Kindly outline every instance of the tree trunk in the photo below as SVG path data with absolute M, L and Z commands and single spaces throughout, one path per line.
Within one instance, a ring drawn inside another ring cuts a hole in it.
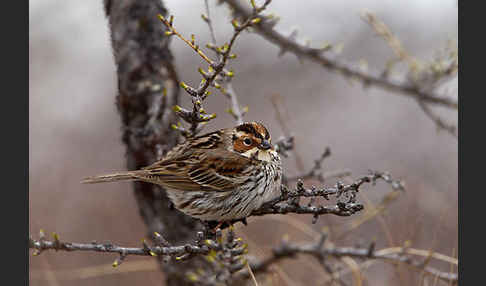
M 173 57 L 168 46 L 171 38 L 164 34 L 165 28 L 157 17 L 157 13 L 166 16 L 167 10 L 159 0 L 104 0 L 105 11 L 109 21 L 111 39 L 118 76 L 118 94 L 116 103 L 122 120 L 122 140 L 126 144 L 127 168 L 133 170 L 149 165 L 159 158 L 177 143 L 178 135 L 170 126 L 176 122 L 176 117 L 171 108 L 179 102 L 179 88 L 177 76 L 173 63 Z M 182 244 L 189 240 L 194 239 L 199 222 L 172 208 L 164 190 L 152 184 L 134 182 L 134 192 L 142 218 L 147 225 L 149 238 L 156 231 L 163 235 L 170 243 Z M 204 262 L 199 257 L 185 262 L 161 262 L 161 266 L 166 275 L 166 285 L 186 285 L 185 272 Z

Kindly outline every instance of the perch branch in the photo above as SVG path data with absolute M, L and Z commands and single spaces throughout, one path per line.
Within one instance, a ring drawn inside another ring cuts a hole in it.
M 363 205 L 356 202 L 356 194 L 364 183 L 370 183 L 375 184 L 377 180 L 382 180 L 391 185 L 394 190 L 405 190 L 402 182 L 393 180 L 388 173 L 373 172 L 369 175 L 358 178 L 355 182 L 346 185 L 339 182 L 333 187 L 319 189 L 315 187 L 310 188 L 304 188 L 302 180 L 299 180 L 294 190 L 288 190 L 286 186 L 282 186 L 282 192 L 280 196 L 266 203 L 256 210 L 252 212 L 251 216 L 258 216 L 270 214 L 284 214 L 289 213 L 310 214 L 314 215 L 314 223 L 318 216 L 325 214 L 332 214 L 340 216 L 349 216 L 363 209 Z M 329 201 L 329 196 L 335 196 L 339 199 L 336 205 L 330 206 L 314 206 L 310 203 L 304 206 L 299 203 L 299 199 L 303 197 L 309 197 L 311 198 L 322 197 Z

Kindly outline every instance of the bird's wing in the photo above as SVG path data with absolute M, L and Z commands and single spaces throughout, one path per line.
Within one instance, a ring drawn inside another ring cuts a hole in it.
M 144 169 L 146 171 L 143 179 L 150 181 L 157 182 L 164 186 L 179 190 L 193 191 L 210 190 L 226 191 L 234 189 L 248 179 L 254 166 L 254 161 L 236 153 L 225 150 L 218 149 L 196 150 L 175 156 L 169 159 L 158 162 Z
M 155 169 L 159 167 L 162 167 L 173 161 L 184 161 L 188 159 L 196 152 L 200 152 L 209 151 L 212 149 L 216 149 L 221 148 L 224 144 L 222 135 L 223 131 L 219 130 L 209 133 L 193 138 L 189 139 L 186 141 L 177 145 L 173 148 L 165 155 L 163 159 L 141 169 L 148 170 Z

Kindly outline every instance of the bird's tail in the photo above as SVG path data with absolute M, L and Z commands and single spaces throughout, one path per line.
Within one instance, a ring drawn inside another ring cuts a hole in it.
M 126 172 L 121 172 L 110 174 L 96 176 L 88 177 L 84 178 L 81 182 L 81 183 L 88 184 L 97 183 L 108 182 L 112 182 L 126 180 L 132 181 L 135 180 L 139 180 L 141 174 L 145 171 L 124 171 Z

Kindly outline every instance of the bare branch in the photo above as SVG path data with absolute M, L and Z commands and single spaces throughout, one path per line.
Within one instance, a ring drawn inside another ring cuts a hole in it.
M 405 251 L 404 253 L 387 253 L 382 250 L 374 251 L 374 243 L 367 248 L 343 247 L 322 247 L 322 244 L 317 243 L 309 244 L 296 244 L 283 241 L 279 247 L 274 248 L 272 255 L 260 261 L 253 261 L 250 265 L 254 273 L 259 273 L 267 271 L 270 266 L 285 258 L 292 258 L 299 254 L 310 255 L 316 258 L 318 261 L 326 257 L 351 257 L 366 260 L 374 260 L 378 259 L 394 263 L 403 263 L 424 271 L 429 274 L 436 276 L 443 281 L 450 282 L 454 284 L 458 282 L 458 275 L 451 272 L 444 272 L 432 267 L 428 266 L 422 262 L 415 259 Z M 246 277 L 248 276 L 248 272 L 243 272 L 239 275 Z M 425 259 L 430 259 L 430 257 Z
M 198 239 L 195 244 L 186 244 L 182 246 L 163 246 L 157 245 L 149 246 L 143 241 L 143 247 L 123 247 L 109 243 L 81 243 L 61 242 L 57 234 L 53 234 L 54 240 L 49 242 L 42 234 L 40 240 L 29 239 L 29 248 L 35 249 L 34 255 L 38 255 L 43 251 L 49 250 L 64 251 L 89 251 L 107 253 L 116 253 L 121 256 L 113 263 L 113 267 L 117 267 L 124 261 L 125 257 L 130 255 L 149 256 L 162 256 L 175 257 L 176 262 L 186 260 L 196 255 L 205 255 L 208 261 L 218 266 L 214 272 L 199 271 L 198 273 L 190 272 L 186 273 L 186 277 L 189 281 L 198 282 L 204 285 L 217 285 L 222 282 L 228 282 L 251 278 L 250 272 L 245 271 L 233 276 L 231 274 L 243 269 L 247 262 L 241 256 L 247 252 L 247 244 L 241 244 L 241 239 L 236 237 L 231 227 L 224 241 L 220 230 L 216 233 L 215 239 L 202 239 L 202 232 L 198 233 Z M 317 242 L 312 244 L 298 244 L 282 241 L 281 245 L 273 249 L 272 255 L 262 260 L 250 262 L 251 270 L 256 274 L 268 271 L 270 266 L 286 258 L 292 258 L 299 254 L 310 255 L 314 257 L 321 263 L 328 257 L 351 257 L 361 259 L 365 261 L 372 260 L 382 260 L 393 263 L 404 263 L 432 275 L 444 281 L 456 284 L 458 280 L 458 275 L 452 272 L 444 272 L 429 266 L 430 259 L 445 256 L 430 251 L 423 261 L 416 260 L 410 255 L 418 253 L 402 247 L 397 251 L 389 251 L 395 248 L 375 250 L 375 244 L 371 243 L 367 248 L 324 246 L 327 236 L 324 232 Z M 329 267 L 327 271 L 334 273 Z
M 444 130 L 446 131 L 454 137 L 457 138 L 457 128 L 455 125 L 444 122 L 444 120 L 435 114 L 433 112 L 429 106 L 422 101 L 419 101 L 418 103 L 420 107 L 423 111 L 436 125 L 439 130 Z
M 187 272 L 178 273 L 180 276 L 184 276 L 186 281 L 192 283 L 196 282 L 203 285 L 227 285 L 232 278 L 232 274 L 240 270 L 248 264 L 244 256 L 247 252 L 247 245 L 242 243 L 242 239 L 235 236 L 232 228 L 230 228 L 224 239 L 221 230 L 217 230 L 210 238 L 204 238 L 204 232 L 198 232 L 196 241 L 192 244 L 188 243 L 180 246 L 170 246 L 167 242 L 160 234 L 156 233 L 154 239 L 155 245 L 149 246 L 144 239 L 142 242 L 143 247 L 126 247 L 115 245 L 109 242 L 103 243 L 91 242 L 93 243 L 84 243 L 62 242 L 57 234 L 53 234 L 54 240 L 52 241 L 46 240 L 43 231 L 41 231 L 40 240 L 35 240 L 29 237 L 29 248 L 34 249 L 33 255 L 38 255 L 47 250 L 66 251 L 88 251 L 106 253 L 116 253 L 120 256 L 112 263 L 113 267 L 118 267 L 130 255 L 162 257 L 164 262 L 171 260 L 175 263 L 180 264 L 180 262 L 185 261 L 197 256 L 205 256 L 208 265 L 195 271 L 190 268 L 186 268 Z
M 209 6 L 208 0 L 204 0 L 205 3 L 206 15 L 202 15 L 203 20 L 206 22 L 210 31 L 211 38 L 211 42 L 215 47 L 217 43 L 217 42 L 214 29 L 212 23 Z
M 377 180 L 382 180 L 390 184 L 394 190 L 405 190 L 402 182 L 393 180 L 388 173 L 372 172 L 370 175 L 364 176 L 358 179 L 353 183 L 346 185 L 339 182 L 333 187 L 318 189 L 315 187 L 308 189 L 304 188 L 302 180 L 298 182 L 295 190 L 289 191 L 286 186 L 282 186 L 282 194 L 278 197 L 266 203 L 260 208 L 252 212 L 251 216 L 258 216 L 270 214 L 285 214 L 290 213 L 309 214 L 313 214 L 315 218 L 324 214 L 332 214 L 340 216 L 349 216 L 363 209 L 363 205 L 356 202 L 356 194 L 363 183 L 369 183 L 375 184 Z M 316 197 L 322 197 L 329 201 L 329 196 L 335 196 L 339 199 L 336 205 L 330 206 L 299 205 L 299 199 L 305 197 L 315 198 Z
M 167 255 L 176 256 L 180 256 L 186 254 L 206 254 L 210 251 L 207 245 L 200 246 L 187 244 L 182 246 L 163 247 L 159 246 L 153 246 L 148 248 L 142 247 L 137 248 L 135 247 L 124 247 L 112 244 L 113 243 L 84 243 L 60 242 L 45 240 L 35 240 L 31 238 L 29 247 L 40 251 L 49 250 L 80 251 L 89 251 L 109 253 L 117 253 L 124 256 L 130 255 L 149 256 Z
M 417 59 L 409 54 L 398 39 L 392 32 L 385 23 L 381 21 L 372 13 L 368 11 L 363 11 L 362 17 L 375 31 L 379 35 L 383 38 L 396 55 L 399 61 L 405 62 L 408 66 L 408 78 L 424 89 L 432 90 L 443 81 L 457 74 L 458 64 L 456 57 L 452 53 L 452 60 L 449 59 L 445 60 L 440 58 L 435 62 L 429 63 L 425 63 Z M 420 107 L 424 112 L 436 125 L 439 130 L 445 130 L 453 136 L 457 138 L 456 129 L 454 125 L 445 123 L 440 117 L 433 113 L 431 109 L 422 97 L 416 99 Z
M 274 19 L 262 18 L 261 22 L 254 27 L 256 32 L 269 41 L 280 47 L 282 51 L 287 51 L 293 53 L 299 58 L 307 59 L 320 64 L 325 68 L 339 73 L 347 77 L 361 80 L 365 86 L 373 85 L 411 97 L 429 103 L 453 109 L 457 109 L 458 103 L 448 98 L 442 97 L 434 91 L 424 90 L 419 86 L 412 82 L 395 80 L 391 78 L 383 77 L 380 73 L 369 70 L 365 72 L 357 65 L 351 64 L 331 53 L 325 49 L 313 48 L 307 46 L 299 43 L 293 39 L 295 37 L 287 37 L 274 29 L 275 24 Z M 234 10 L 235 15 L 247 19 L 251 14 L 251 9 L 245 6 L 238 0 L 222 0 L 226 3 Z

